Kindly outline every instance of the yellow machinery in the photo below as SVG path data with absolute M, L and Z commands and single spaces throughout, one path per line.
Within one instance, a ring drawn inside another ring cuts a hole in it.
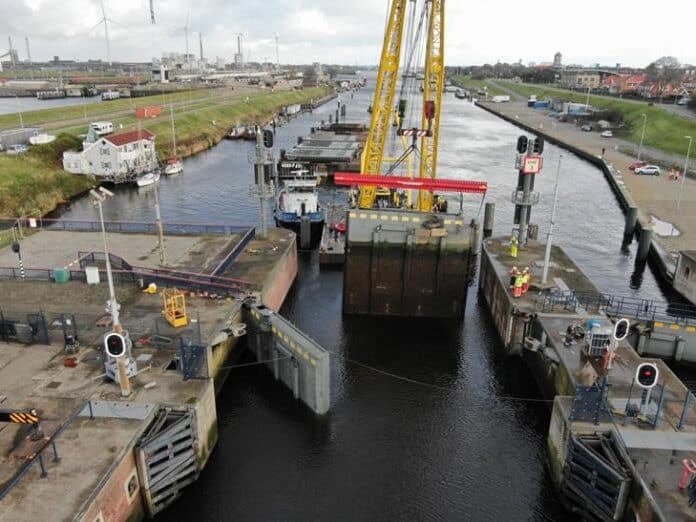
M 440 125 L 440 116 L 445 77 L 444 56 L 444 0 L 392 0 L 383 46 L 374 99 L 371 124 L 362 159 L 361 174 L 368 176 L 380 176 L 385 159 L 385 144 L 393 123 L 404 148 L 404 152 L 389 169 L 388 175 L 402 162 L 407 161 L 409 177 L 414 177 L 412 170 L 412 153 L 420 156 L 418 177 L 435 179 Z M 423 98 L 420 102 L 422 113 L 420 128 L 402 128 L 410 120 L 407 116 L 409 102 L 415 107 L 417 100 L 406 100 L 408 85 L 418 85 Z M 358 205 L 362 210 L 375 208 L 379 187 L 372 185 L 362 185 Z M 414 208 L 422 212 L 431 212 L 433 205 L 433 191 L 421 189 Z M 399 101 L 395 106 L 395 95 L 401 69 L 402 84 Z M 424 64 L 416 63 L 423 54 L 425 59 Z M 406 25 L 406 47 L 402 45 Z M 400 70 L 402 54 L 405 62 Z
M 188 323 L 188 318 L 186 310 L 185 295 L 179 290 L 175 288 L 171 289 L 164 289 L 162 293 L 164 304 L 164 314 L 166 319 L 172 327 L 176 328 L 186 326 Z

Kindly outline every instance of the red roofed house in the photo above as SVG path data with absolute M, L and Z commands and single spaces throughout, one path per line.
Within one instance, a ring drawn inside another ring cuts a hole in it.
M 625 75 L 614 74 L 610 74 L 605 77 L 602 83 L 602 87 L 610 94 L 618 94 L 621 92 L 624 81 L 627 76 Z
M 636 74 L 630 75 L 624 78 L 621 90 L 622 94 L 632 93 L 637 94 L 641 85 L 647 81 L 647 74 Z
M 84 143 L 82 151 L 66 151 L 63 155 L 63 169 L 72 173 L 93 175 L 104 180 L 118 182 L 127 181 L 138 175 L 152 170 L 157 167 L 157 160 L 155 148 L 155 135 L 146 130 L 138 130 L 96 138 L 91 132 Z

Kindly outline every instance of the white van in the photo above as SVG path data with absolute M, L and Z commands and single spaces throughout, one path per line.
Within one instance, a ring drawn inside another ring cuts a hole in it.
M 107 135 L 113 132 L 113 123 L 109 121 L 100 121 L 98 122 L 94 122 L 90 123 L 90 128 L 99 136 Z

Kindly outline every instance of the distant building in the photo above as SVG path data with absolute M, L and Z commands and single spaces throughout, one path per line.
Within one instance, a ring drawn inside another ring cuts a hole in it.
M 104 180 L 120 182 L 128 180 L 138 175 L 152 170 L 157 167 L 157 160 L 155 146 L 155 135 L 146 130 L 136 130 L 102 137 L 92 142 L 86 141 L 83 145 L 83 151 L 66 151 L 63 155 L 63 167 L 66 171 L 77 174 L 93 175 Z
M 561 68 L 562 66 L 562 55 L 560 52 L 556 52 L 554 56 L 553 65 L 554 68 Z
M 579 90 L 596 89 L 600 87 L 602 83 L 602 75 L 601 73 L 590 69 L 572 70 L 567 69 L 563 71 L 561 78 L 561 85 L 569 89 L 574 89 Z
M 676 269 L 674 275 L 673 285 L 676 290 L 690 301 L 696 304 L 696 251 L 680 251 Z

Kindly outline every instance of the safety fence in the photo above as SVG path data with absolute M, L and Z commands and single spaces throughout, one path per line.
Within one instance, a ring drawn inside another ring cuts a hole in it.
M 25 217 L 25 218 L 0 219 L 0 228 L 11 228 L 15 227 L 33 230 L 43 229 L 51 230 L 94 232 L 101 231 L 101 222 L 91 220 L 73 220 L 38 218 Z M 163 233 L 173 235 L 215 235 L 246 234 L 253 227 L 245 226 L 236 226 L 221 224 L 197 224 L 175 223 L 163 223 Z M 107 232 L 157 234 L 157 225 L 153 222 L 104 221 L 104 227 Z
M 617 316 L 646 321 L 667 321 L 688 326 L 696 326 L 696 307 L 685 304 L 666 303 L 627 296 L 622 296 L 592 292 L 564 291 L 566 292 L 544 292 L 540 294 L 537 303 L 537 309 L 542 312 L 549 313 L 556 311 L 565 311 L 576 312 L 578 308 L 582 308 L 589 312 L 599 313 L 603 312 L 610 316 Z

